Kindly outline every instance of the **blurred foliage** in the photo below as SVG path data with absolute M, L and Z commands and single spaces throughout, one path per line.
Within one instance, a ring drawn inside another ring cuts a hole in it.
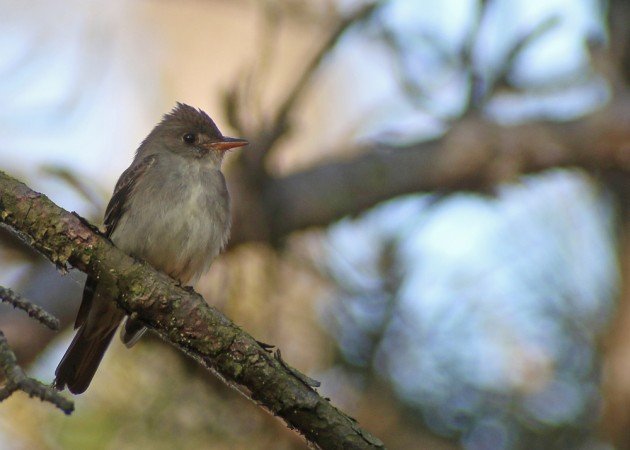
M 349 370 L 386 381 L 411 414 L 419 415 L 435 433 L 459 438 L 467 448 L 575 448 L 596 439 L 593 432 L 602 402 L 598 390 L 601 364 L 598 343 L 609 324 L 617 282 L 610 205 L 588 178 L 577 172 L 558 171 L 525 179 L 522 186 L 503 187 L 496 198 L 464 194 L 437 199 L 426 196 L 395 200 L 372 210 L 358 220 L 347 220 L 331 227 L 327 270 L 339 295 L 324 320 L 339 342 L 343 363 Z M 356 242 L 371 243 L 370 247 L 356 248 Z

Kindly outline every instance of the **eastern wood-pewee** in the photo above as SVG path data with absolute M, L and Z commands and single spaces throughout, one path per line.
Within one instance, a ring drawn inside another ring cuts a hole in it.
M 230 226 L 230 201 L 224 177 L 220 170 L 226 150 L 246 145 L 248 141 L 223 136 L 211 118 L 204 112 L 187 105 L 179 103 L 151 132 L 139 146 L 132 164 L 120 177 L 106 211 L 104 221 L 107 235 L 117 247 L 131 255 L 145 260 L 184 285 L 192 284 L 204 273 L 227 242 Z M 62 389 L 66 386 L 73 393 L 78 394 L 86 390 L 117 328 L 125 316 L 113 300 L 99 292 L 98 280 L 88 276 L 75 325 L 79 330 L 56 370 L 55 388 Z M 128 318 L 121 330 L 121 339 L 128 346 L 133 345 L 147 329 L 139 322 Z

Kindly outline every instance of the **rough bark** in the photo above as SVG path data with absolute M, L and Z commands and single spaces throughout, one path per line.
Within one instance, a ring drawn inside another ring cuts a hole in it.
M 33 191 L 24 184 L 0 171 L 0 220 L 21 236 L 28 245 L 38 250 L 62 270 L 74 267 L 97 278 L 100 284 L 122 309 L 141 320 L 164 339 L 222 377 L 226 382 L 239 388 L 250 398 L 284 420 L 288 426 L 300 432 L 309 442 L 326 449 L 348 449 L 383 448 L 383 444 L 364 430 L 350 417 L 338 410 L 311 388 L 308 379 L 286 365 L 278 353 L 271 355 L 253 338 L 208 304 L 197 293 L 182 288 L 165 275 L 123 253 L 79 216 L 68 212 L 57 206 L 44 195 Z

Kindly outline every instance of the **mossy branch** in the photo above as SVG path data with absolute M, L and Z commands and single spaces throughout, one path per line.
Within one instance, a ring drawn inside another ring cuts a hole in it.
M 21 236 L 28 245 L 38 250 L 59 268 L 65 269 L 74 267 L 98 279 L 100 287 L 128 313 L 141 320 L 156 333 L 229 383 L 239 385 L 253 401 L 284 420 L 289 427 L 298 430 L 310 443 L 325 449 L 368 449 L 383 448 L 383 444 L 361 428 L 356 421 L 333 406 L 281 360 L 273 356 L 254 339 L 214 308 L 208 305 L 199 294 L 181 288 L 175 281 L 144 263 L 136 260 L 121 251 L 82 218 L 59 207 L 44 195 L 33 191 L 29 187 L 0 171 L 0 221 Z

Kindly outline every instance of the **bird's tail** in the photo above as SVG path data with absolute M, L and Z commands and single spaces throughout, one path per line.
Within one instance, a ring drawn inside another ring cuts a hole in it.
M 79 394 L 84 392 L 89 385 L 116 330 L 116 327 L 107 329 L 100 333 L 88 332 L 88 325 L 86 322 L 79 330 L 54 373 L 56 377 L 54 383 L 55 388 L 61 390 L 66 386 L 74 394 Z

